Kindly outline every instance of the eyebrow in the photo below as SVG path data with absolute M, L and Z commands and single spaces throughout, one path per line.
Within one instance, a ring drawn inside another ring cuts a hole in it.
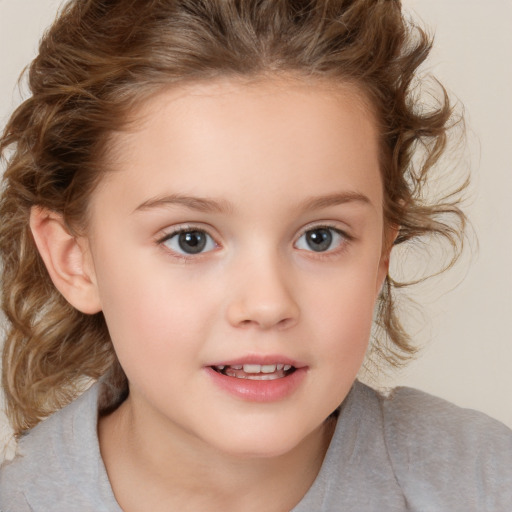
M 135 212 L 140 211 L 157 208 L 163 208 L 175 205 L 179 205 L 187 207 L 189 209 L 206 213 L 227 213 L 232 211 L 233 209 L 232 205 L 227 201 L 223 200 L 216 200 L 203 197 L 189 196 L 178 194 L 173 194 L 165 196 L 152 198 L 144 202 L 135 209 Z
M 177 205 L 183 206 L 189 209 L 205 213 L 229 213 L 234 211 L 232 204 L 225 200 L 220 200 L 203 197 L 190 196 L 178 194 L 172 194 L 165 196 L 157 197 L 149 199 L 138 206 L 134 212 Z M 366 195 L 355 192 L 344 192 L 308 198 L 299 204 L 297 209 L 302 211 L 315 210 L 321 209 L 352 202 L 358 202 L 363 204 L 372 205 L 371 201 Z
M 347 203 L 356 202 L 372 206 L 372 202 L 366 195 L 356 192 L 343 192 L 341 193 L 335 193 L 323 196 L 313 197 L 307 199 L 299 205 L 299 209 L 304 210 L 316 210 Z

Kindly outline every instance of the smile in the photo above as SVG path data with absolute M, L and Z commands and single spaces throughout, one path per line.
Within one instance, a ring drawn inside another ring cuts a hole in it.
M 245 401 L 256 402 L 273 402 L 283 400 L 294 394 L 304 384 L 309 369 L 306 365 L 282 356 L 272 356 L 268 355 L 263 357 L 253 356 L 211 365 L 204 368 L 211 379 L 214 386 L 222 392 Z
M 217 372 L 223 375 L 240 379 L 256 380 L 265 381 L 274 380 L 286 377 L 295 371 L 295 367 L 289 364 L 281 363 L 274 364 L 266 364 L 262 365 L 256 364 L 230 365 L 218 365 L 211 367 Z

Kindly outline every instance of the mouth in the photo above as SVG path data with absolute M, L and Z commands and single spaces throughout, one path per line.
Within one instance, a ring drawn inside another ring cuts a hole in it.
M 247 364 L 225 365 L 215 365 L 211 367 L 214 371 L 222 375 L 239 379 L 255 380 L 260 381 L 267 381 L 280 379 L 288 376 L 294 373 L 297 369 L 295 366 L 284 363 L 275 363 L 273 364 Z
M 285 356 L 269 355 L 250 355 L 230 361 L 218 361 L 214 364 L 205 367 L 215 386 L 233 396 L 244 401 L 266 403 L 280 401 L 285 399 L 295 393 L 305 381 L 308 373 L 308 365 L 292 360 Z

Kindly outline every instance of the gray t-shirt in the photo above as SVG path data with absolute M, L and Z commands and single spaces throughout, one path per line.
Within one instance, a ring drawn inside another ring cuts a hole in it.
M 293 512 L 396 512 L 400 511 L 429 512 L 512 512 L 512 430 L 481 413 L 459 408 L 440 399 L 410 388 L 397 388 L 388 399 L 361 383 L 356 382 L 342 406 L 333 437 L 319 474 L 311 487 Z M 74 402 L 36 427 L 19 442 L 19 455 L 0 469 L 0 511 L 8 512 L 122 512 L 114 497 L 100 453 L 97 436 L 98 396 L 101 383 L 96 385 Z

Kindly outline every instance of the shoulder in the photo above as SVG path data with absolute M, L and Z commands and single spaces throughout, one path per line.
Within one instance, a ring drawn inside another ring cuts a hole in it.
M 94 508 L 97 497 L 91 502 L 88 493 L 92 484 L 99 479 L 98 474 L 101 470 L 99 462 L 101 458 L 96 434 L 98 386 L 96 385 L 72 403 L 42 422 L 20 439 L 16 455 L 12 461 L 6 462 L 0 467 L 0 508 L 2 512 L 51 510 L 55 512 L 72 510 L 78 504 L 87 504 L 79 510 L 104 510 L 100 504 Z
M 467 510 L 460 504 L 469 504 L 469 510 L 505 511 L 512 501 L 512 431 L 504 425 L 480 412 L 458 407 L 444 400 L 412 388 L 396 388 L 388 398 L 381 398 L 384 436 L 389 455 L 397 480 L 408 498 L 412 497 L 418 504 L 418 510 L 439 510 L 451 506 L 450 510 Z
M 388 397 L 382 399 L 382 407 L 386 439 L 390 448 L 405 449 L 412 454 L 424 455 L 428 459 L 435 457 L 448 461 L 450 456 L 456 456 L 476 462 L 482 458 L 487 458 L 491 453 L 495 455 L 495 461 L 505 460 L 512 463 L 512 450 L 502 450 L 506 448 L 512 448 L 512 430 L 501 423 L 478 411 L 459 407 L 447 401 L 418 390 L 404 387 L 395 389 Z

